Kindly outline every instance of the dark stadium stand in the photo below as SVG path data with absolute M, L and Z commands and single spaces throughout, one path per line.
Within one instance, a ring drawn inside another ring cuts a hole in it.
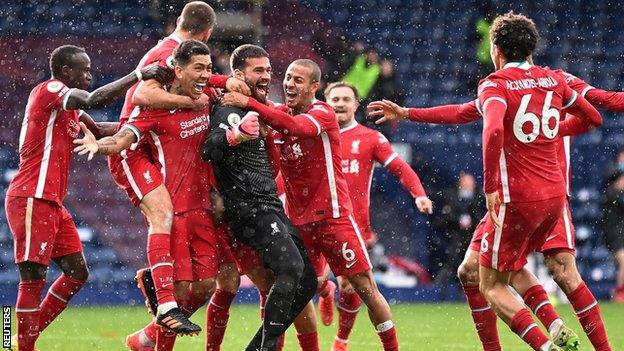
M 285 24 L 298 19 L 288 17 L 288 13 L 315 13 L 319 28 L 339 28 L 350 43 L 360 41 L 395 61 L 399 78 L 405 88 L 406 106 L 425 106 L 464 102 L 475 98 L 478 67 L 474 55 L 474 22 L 483 15 L 472 1 L 447 0 L 423 2 L 404 0 L 306 0 L 296 1 L 275 0 L 264 5 L 265 44 L 277 62 L 286 62 L 294 54 L 319 58 L 310 44 L 311 33 L 277 35 Z M 132 70 L 142 55 L 160 36 L 161 24 L 151 15 L 149 0 L 75 1 L 46 1 L 27 0 L 0 2 L 0 77 L 8 88 L 2 93 L 0 143 L 0 204 L 2 208 L 10 171 L 17 168 L 17 138 L 29 90 L 48 76 L 47 57 L 54 47 L 66 43 L 85 46 L 93 61 L 94 86 L 99 86 Z M 70 178 L 71 188 L 66 204 L 79 226 L 94 233 L 93 238 L 85 243 L 85 255 L 91 267 L 91 301 L 112 303 L 138 299 L 138 289 L 129 289 L 135 268 L 145 263 L 145 227 L 142 217 L 112 181 L 103 157 L 87 163 L 84 159 L 75 160 Z M 498 12 L 511 9 L 529 12 L 540 28 L 543 39 L 535 59 L 540 64 L 564 69 L 600 88 L 622 90 L 620 82 L 624 76 L 624 46 L 619 32 L 601 29 L 624 27 L 624 16 L 601 3 L 573 0 L 540 2 L 516 1 Z M 605 298 L 614 278 L 615 268 L 611 256 L 604 246 L 601 225 L 601 190 L 607 166 L 617 151 L 624 146 L 624 117 L 604 112 L 605 127 L 576 139 L 573 145 L 573 187 L 572 210 L 577 231 L 579 269 L 598 297 Z M 409 144 L 412 149 L 412 164 L 431 193 L 455 183 L 455 176 L 462 170 L 481 175 L 481 123 L 458 127 L 403 124 L 393 133 L 392 141 Z M 417 213 L 411 199 L 385 170 L 377 169 L 373 184 L 372 219 L 380 238 L 390 252 L 408 256 L 426 265 L 429 261 L 427 239 L 440 236 L 430 228 L 425 217 Z M 13 263 L 12 242 L 4 211 L 0 213 L 0 287 L 11 286 L 11 295 L 17 283 L 16 267 Z M 112 107 L 91 113 L 96 119 L 116 121 L 122 101 Z M 433 287 L 420 294 L 432 299 L 440 289 Z M 0 301 L 13 304 L 14 296 L 2 293 Z M 284 65 L 277 64 L 275 81 L 280 81 Z M 298 48 L 285 53 L 284 47 Z M 428 266 L 433 274 L 438 268 Z M 586 16 L 590 7 L 592 16 Z

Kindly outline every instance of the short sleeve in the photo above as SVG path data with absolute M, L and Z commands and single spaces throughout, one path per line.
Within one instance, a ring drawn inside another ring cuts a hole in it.
M 131 116 L 131 118 L 129 122 L 125 124 L 122 128 L 127 128 L 131 130 L 136 136 L 139 141 L 143 135 L 150 131 L 154 129 L 159 117 L 155 116 L 148 110 L 144 111 L 139 109 L 139 111 L 135 117 Z M 161 118 L 166 118 L 165 116 Z
M 51 110 L 56 109 L 64 109 L 66 101 L 70 94 L 73 89 L 68 88 L 65 84 L 60 81 L 56 80 L 52 80 L 45 82 L 41 88 L 38 92 L 38 96 L 36 98 L 39 103 L 47 109 Z
M 335 114 L 332 108 L 328 105 L 324 104 L 316 103 L 306 113 L 302 114 L 313 122 L 317 129 L 319 134 L 330 129 L 336 125 L 336 119 Z
M 374 137 L 375 146 L 374 149 L 374 157 L 376 161 L 385 167 L 393 161 L 398 155 L 393 149 L 387 138 L 382 134 L 378 132 L 371 136 Z
M 507 105 L 505 90 L 503 86 L 498 82 L 494 79 L 486 78 L 479 83 L 478 90 L 478 100 L 476 106 L 482 116 L 488 103 L 495 101 L 499 101 L 506 105 Z
M 585 96 L 589 90 L 590 90 L 595 88 L 583 80 L 571 74 L 561 71 L 564 78 L 565 82 L 571 89 L 575 91 L 582 96 L 585 97 Z

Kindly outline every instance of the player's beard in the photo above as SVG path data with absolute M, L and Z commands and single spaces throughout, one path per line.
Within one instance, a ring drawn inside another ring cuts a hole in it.
M 266 104 L 267 98 L 269 91 L 268 92 L 270 82 L 267 82 L 267 84 L 265 90 L 265 94 L 262 94 L 258 92 L 257 85 L 260 81 L 259 79 L 259 81 L 255 83 L 250 80 L 246 79 L 245 78 L 245 82 L 249 87 L 251 91 L 253 97 L 260 102 L 264 104 Z

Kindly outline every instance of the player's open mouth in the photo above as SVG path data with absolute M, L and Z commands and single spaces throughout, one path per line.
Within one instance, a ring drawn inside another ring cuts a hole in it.
M 207 84 L 205 83 L 195 83 L 193 87 L 197 91 L 195 92 L 202 93 Z
M 268 93 L 268 82 L 263 82 L 265 83 L 257 83 L 256 86 L 256 90 L 259 95 L 261 95 L 266 96 Z
M 297 97 L 298 93 L 296 91 L 287 89 L 285 92 L 285 95 L 287 99 L 291 99 L 291 100 Z

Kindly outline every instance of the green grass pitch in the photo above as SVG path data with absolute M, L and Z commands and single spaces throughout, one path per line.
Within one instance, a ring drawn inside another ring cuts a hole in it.
M 37 345 L 40 351 L 125 350 L 124 342 L 125 336 L 141 327 L 150 320 L 145 308 L 135 307 L 70 307 L 42 335 Z M 480 346 L 467 306 L 463 304 L 440 303 L 442 304 L 401 304 L 393 306 L 394 319 L 397 326 L 402 351 L 432 350 L 480 350 Z M 257 305 L 234 305 L 231 311 L 230 320 L 222 349 L 226 351 L 243 349 L 260 324 Z M 612 345 L 614 350 L 624 350 L 624 306 L 604 302 L 601 306 Z M 358 317 L 357 323 L 352 334 L 350 351 L 364 351 L 382 350 L 370 323 L 364 308 Z M 581 350 L 593 350 L 568 304 L 560 305 L 558 309 L 566 323 L 581 336 Z M 499 328 L 502 343 L 506 351 L 529 349 L 500 321 Z M 176 342 L 176 350 L 204 350 L 204 333 L 197 337 L 183 337 Z M 329 351 L 337 325 L 336 319 L 330 327 L 319 325 L 319 335 L 322 351 Z M 286 339 L 285 350 L 299 350 L 294 332 L 289 330 Z M 195 322 L 203 326 L 204 308 L 192 318 Z

